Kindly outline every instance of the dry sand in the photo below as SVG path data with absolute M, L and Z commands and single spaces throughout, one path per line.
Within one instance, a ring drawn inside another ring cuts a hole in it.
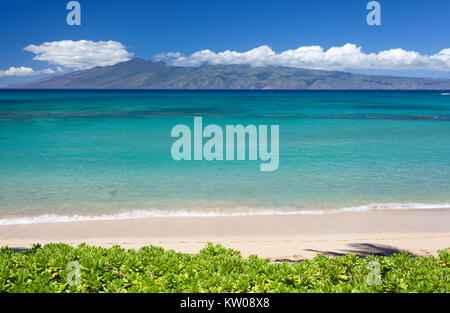
M 450 247 L 450 209 L 426 210 L 380 210 L 369 212 L 352 212 L 316 215 L 270 215 L 206 217 L 159 217 L 135 219 L 29 224 L 0 226 L 0 246 L 8 246 L 19 249 L 28 248 L 34 243 L 63 242 L 74 245 L 84 242 L 91 245 L 98 245 L 107 247 L 118 244 L 126 248 L 138 248 L 144 245 L 154 245 L 183 252 L 192 253 L 198 252 L 209 241 L 240 250 L 243 256 L 254 254 L 274 260 L 281 260 L 285 259 L 294 261 L 312 257 L 318 253 L 334 256 L 349 253 L 355 253 L 360 255 L 377 254 L 389 255 L 401 251 L 407 251 L 415 255 L 436 255 L 437 250 Z

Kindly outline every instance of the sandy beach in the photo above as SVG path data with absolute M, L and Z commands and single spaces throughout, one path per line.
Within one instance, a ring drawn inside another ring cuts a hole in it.
M 136 219 L 28 224 L 0 226 L 0 246 L 7 246 L 17 249 L 25 249 L 36 243 L 63 242 L 72 245 L 83 243 L 107 247 L 119 245 L 125 248 L 138 248 L 145 245 L 153 245 L 188 253 L 198 252 L 208 242 L 219 243 L 227 247 L 240 250 L 244 258 L 254 253 L 261 257 L 267 257 L 274 261 L 281 260 L 296 261 L 312 257 L 319 252 L 329 256 L 337 256 L 349 253 L 355 253 L 361 256 L 372 254 L 388 255 L 405 250 L 416 256 L 436 255 L 438 249 L 450 248 L 450 209 L 424 210 L 414 210 L 378 210 L 370 212 L 351 212 L 314 215 L 268 215 L 200 217 L 159 217 Z

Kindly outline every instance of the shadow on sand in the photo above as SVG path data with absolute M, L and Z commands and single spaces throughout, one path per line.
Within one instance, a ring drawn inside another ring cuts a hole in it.
M 354 244 L 349 244 L 350 249 L 348 249 L 337 251 L 331 251 L 310 249 L 306 249 L 306 251 L 314 252 L 322 254 L 329 257 L 335 257 L 344 256 L 348 254 L 355 254 L 360 257 L 364 258 L 372 255 L 381 256 L 391 256 L 394 254 L 398 254 L 406 252 L 412 257 L 416 257 L 416 255 L 406 250 L 399 250 L 399 249 L 384 245 L 379 245 L 368 243 L 356 243 Z M 293 263 L 297 263 L 303 261 L 304 259 L 297 260 L 289 259 L 276 259 L 272 262 L 280 262 L 287 261 Z
M 401 250 L 385 245 L 379 245 L 368 243 L 357 243 L 348 245 L 352 248 L 351 249 L 341 250 L 344 252 L 326 251 L 317 250 L 311 249 L 306 250 L 309 251 L 320 253 L 324 255 L 334 257 L 339 256 L 343 256 L 350 253 L 358 255 L 360 257 L 366 257 L 371 255 L 384 256 L 391 256 L 394 254 L 398 254 L 404 252 L 406 252 L 415 258 L 415 254 L 405 250 Z

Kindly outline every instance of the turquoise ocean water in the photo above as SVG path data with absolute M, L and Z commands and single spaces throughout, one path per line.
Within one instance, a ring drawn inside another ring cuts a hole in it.
M 450 207 L 450 97 L 438 91 L 417 92 L 313 91 L 74 91 L 5 91 L 0 92 L 0 224 L 104 218 L 122 218 L 158 215 L 196 215 L 294 213 L 321 213 L 339 210 L 367 210 L 379 208 L 429 208 Z M 170 137 L 171 129 L 178 124 L 193 126 L 193 116 L 203 116 L 203 124 L 280 125 L 280 161 L 278 171 L 262 173 L 259 169 L 261 161 L 173 161 L 170 152 L 175 139 Z

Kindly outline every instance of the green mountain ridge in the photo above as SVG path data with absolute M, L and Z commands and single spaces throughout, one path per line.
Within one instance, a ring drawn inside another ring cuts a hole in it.
M 450 90 L 450 79 L 432 78 L 417 78 L 355 74 L 346 72 L 317 70 L 287 67 L 253 67 L 249 65 L 203 65 L 199 67 L 188 67 L 172 66 L 162 62 L 153 62 L 138 58 L 110 66 L 98 67 L 43 79 L 23 84 L 10 86 L 8 88 L 29 89 L 256 89 L 281 89 L 302 90 L 309 89 L 332 90 L 393 90 L 397 89 L 412 90 Z

